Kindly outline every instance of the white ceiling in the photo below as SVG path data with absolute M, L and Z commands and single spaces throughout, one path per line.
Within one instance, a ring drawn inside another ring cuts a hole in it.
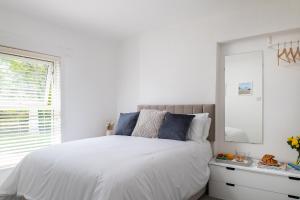
M 39 19 L 48 21 L 63 26 L 84 31 L 112 35 L 116 37 L 125 37 L 145 31 L 152 28 L 166 25 L 184 20 L 194 19 L 196 17 L 201 19 L 210 16 L 215 16 L 222 17 L 235 12 L 240 13 L 246 10 L 255 9 L 263 4 L 274 3 L 274 0 L 210 0 L 0 0 L 0 8 L 10 10 Z

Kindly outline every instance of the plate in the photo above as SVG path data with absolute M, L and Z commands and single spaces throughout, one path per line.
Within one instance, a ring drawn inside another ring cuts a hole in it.
M 285 163 L 280 162 L 279 161 L 278 166 L 276 166 L 264 165 L 260 160 L 257 165 L 258 168 L 272 169 L 277 170 L 286 171 L 287 167 L 287 164 Z

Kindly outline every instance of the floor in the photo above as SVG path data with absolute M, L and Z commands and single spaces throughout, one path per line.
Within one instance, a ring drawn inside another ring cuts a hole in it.
M 218 199 L 213 198 L 206 195 L 201 198 L 198 200 L 218 200 Z

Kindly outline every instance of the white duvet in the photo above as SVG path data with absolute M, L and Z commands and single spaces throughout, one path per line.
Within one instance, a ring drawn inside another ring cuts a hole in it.
M 199 144 L 195 142 L 189 141 L 184 142 L 180 141 L 160 139 L 152 139 L 139 137 L 117 136 L 105 136 L 107 137 L 94 138 L 65 143 L 61 145 L 57 145 L 41 150 L 35 152 L 29 155 L 18 165 L 0 188 L 0 200 L 8 199 L 12 195 L 24 196 L 27 200 L 179 200 L 188 199 L 206 185 L 209 177 L 209 172 L 208 163 L 211 157 L 211 150 L 209 142 Z

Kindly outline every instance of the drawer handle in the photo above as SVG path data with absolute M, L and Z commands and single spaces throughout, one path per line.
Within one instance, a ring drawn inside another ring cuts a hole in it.
M 227 170 L 231 170 L 234 171 L 236 169 L 232 167 L 226 167 Z
M 289 179 L 294 180 L 300 181 L 300 178 L 294 177 L 289 177 Z
M 233 187 L 236 185 L 231 183 L 226 183 L 226 185 Z
M 289 198 L 296 199 L 300 199 L 300 197 L 299 196 L 289 195 L 288 196 Z

